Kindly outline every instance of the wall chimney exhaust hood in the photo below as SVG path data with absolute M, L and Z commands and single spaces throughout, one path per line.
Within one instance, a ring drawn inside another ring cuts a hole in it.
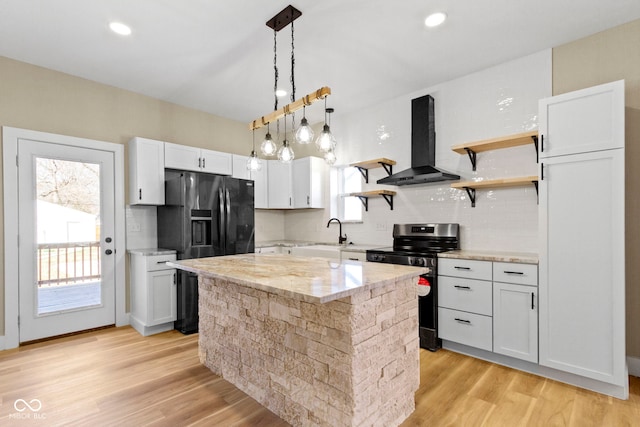
M 411 152 L 411 168 L 402 171 L 376 181 L 380 184 L 393 185 L 399 186 L 421 184 L 452 180 L 459 180 L 460 176 L 435 168 L 435 130 L 434 99 L 429 94 L 412 100 Z

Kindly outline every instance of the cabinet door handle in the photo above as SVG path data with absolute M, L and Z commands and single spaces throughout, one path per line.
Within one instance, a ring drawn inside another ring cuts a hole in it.
M 541 163 L 541 181 L 545 180 L 544 179 L 544 163 Z
M 176 285 L 176 273 L 174 273 L 173 276 L 173 284 Z
M 202 167 L 203 169 L 206 168 L 206 158 L 202 158 Z
M 454 266 L 455 269 L 459 270 L 463 270 L 468 271 L 472 269 L 468 267 Z
M 470 290 L 472 289 L 468 286 L 455 285 L 453 286 L 457 289 L 464 290 Z
M 544 135 L 541 135 L 541 150 L 539 151 L 544 152 Z
M 532 291 L 531 296 L 531 309 L 533 310 L 535 309 L 534 302 L 534 294 Z
M 523 272 L 513 271 L 504 271 L 505 274 L 520 275 L 524 275 L 524 273 Z
M 142 189 L 139 189 L 139 200 L 142 200 Z
M 307 205 L 310 205 L 310 196 L 307 196 Z
M 471 325 L 471 322 L 468 320 L 457 318 L 454 319 L 454 320 L 461 323 L 469 325 Z

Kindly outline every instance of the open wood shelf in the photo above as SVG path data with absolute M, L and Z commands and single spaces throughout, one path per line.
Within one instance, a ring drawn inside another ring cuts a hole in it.
M 393 167 L 396 163 L 396 161 L 385 158 L 379 158 L 375 159 L 352 163 L 349 165 L 357 168 L 363 176 L 367 184 L 368 182 L 368 170 L 376 168 L 383 167 L 389 176 L 393 173 Z
M 358 192 L 346 194 L 345 196 L 358 197 L 364 206 L 366 211 L 368 211 L 368 201 L 369 197 L 377 197 L 379 196 L 384 198 L 390 206 L 390 210 L 393 210 L 393 198 L 396 194 L 396 192 L 388 190 L 371 190 L 373 191 Z
M 476 193 L 476 189 L 501 188 L 527 185 L 532 184 L 536 187 L 536 193 L 538 189 L 538 176 L 529 176 L 508 178 L 480 181 L 463 181 L 452 183 L 450 188 L 462 189 L 466 190 L 472 203 L 472 207 L 475 207 Z
M 468 154 L 474 171 L 476 170 L 476 153 L 486 151 L 513 147 L 525 145 L 533 143 L 537 152 L 538 131 L 531 131 L 528 132 L 490 139 L 462 144 L 457 145 L 450 147 L 455 152 L 461 154 Z

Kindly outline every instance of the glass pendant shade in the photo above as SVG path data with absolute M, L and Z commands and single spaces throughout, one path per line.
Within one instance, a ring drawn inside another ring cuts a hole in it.
M 297 143 L 304 144 L 308 144 L 313 141 L 314 133 L 306 118 L 307 117 L 303 117 L 299 126 L 295 134 L 295 139 Z
M 334 149 L 336 144 L 336 141 L 331 132 L 329 126 L 325 124 L 321 133 L 318 137 L 315 142 L 319 150 L 326 153 Z
M 247 170 L 252 171 L 260 171 L 262 167 L 262 162 L 257 155 L 258 154 L 254 151 L 253 150 L 246 164 Z
M 334 151 L 332 150 L 331 150 L 326 153 L 325 152 L 324 158 L 325 162 L 329 165 L 334 165 L 337 159 L 337 158 Z
M 270 133 L 265 134 L 265 138 L 261 144 L 261 148 L 260 146 L 261 151 L 264 156 L 272 156 L 276 154 L 276 152 L 277 148 L 275 143 L 272 138 Z
M 282 145 L 278 150 L 278 159 L 283 163 L 289 163 L 293 160 L 295 156 L 293 151 L 289 145 L 289 143 L 285 140 Z

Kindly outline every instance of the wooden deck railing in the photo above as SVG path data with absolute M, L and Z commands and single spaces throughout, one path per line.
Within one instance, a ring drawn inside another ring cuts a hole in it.
M 39 244 L 37 254 L 37 278 L 38 286 L 49 284 L 68 284 L 84 282 L 100 278 L 100 241 L 92 241 L 90 242 L 56 243 L 50 244 Z

